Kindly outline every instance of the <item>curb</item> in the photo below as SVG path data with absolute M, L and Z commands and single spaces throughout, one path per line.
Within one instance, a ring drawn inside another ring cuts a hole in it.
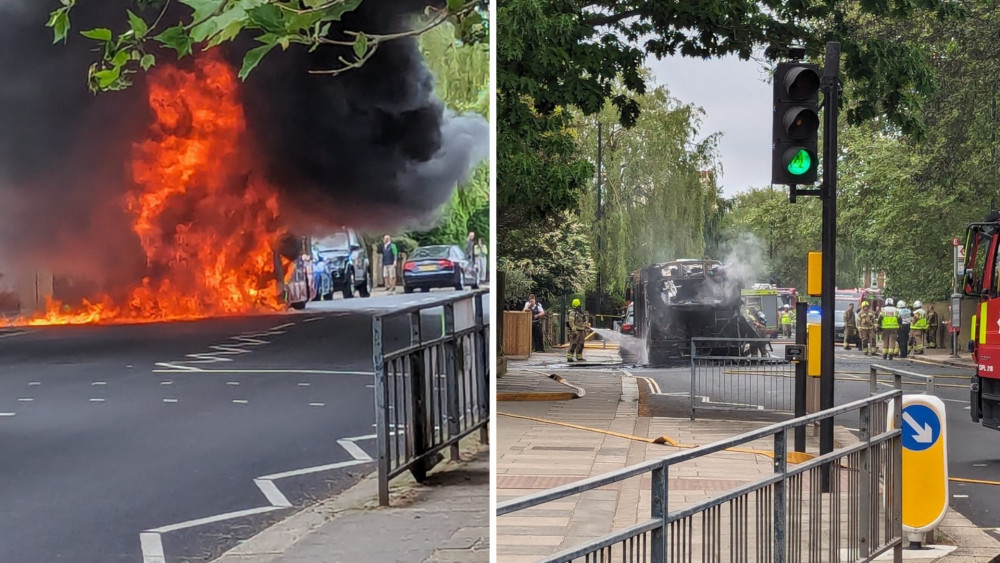
M 378 476 L 376 471 L 363 478 L 356 484 L 336 496 L 309 506 L 240 543 L 212 561 L 212 563 L 271 563 L 296 544 L 305 539 L 316 530 L 338 516 L 353 512 L 363 512 L 379 510 L 378 499 Z M 408 472 L 393 479 L 390 486 L 390 508 L 411 507 L 419 498 L 419 485 Z M 476 452 L 490 451 L 490 444 L 478 444 L 478 433 L 474 432 L 464 438 L 459 444 L 462 454 L 472 450 Z M 462 466 L 464 462 L 453 462 L 446 459 L 435 467 L 428 475 L 450 472 Z

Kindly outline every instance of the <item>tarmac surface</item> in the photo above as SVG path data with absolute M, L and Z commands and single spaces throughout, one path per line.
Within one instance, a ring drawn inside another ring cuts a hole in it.
M 683 446 L 702 445 L 769 424 L 765 421 L 725 420 L 724 416 L 711 419 L 680 417 L 640 416 L 640 379 L 623 370 L 615 347 L 591 341 L 585 352 L 587 363 L 568 365 L 561 349 L 508 362 L 508 372 L 497 382 L 497 501 L 503 502 L 616 470 L 677 451 L 662 435 Z M 638 478 L 497 518 L 497 563 L 533 563 L 546 556 L 574 547 L 645 520 L 649 514 L 649 480 Z M 722 494 L 725 490 L 773 472 L 773 460 L 765 455 L 727 452 L 692 460 L 671 470 L 669 501 L 670 510 Z M 905 561 L 945 561 L 951 563 L 989 563 L 1000 554 L 1000 542 L 952 509 L 936 532 L 936 549 L 904 549 Z M 857 440 L 847 427 L 837 426 L 835 436 L 838 445 Z M 817 451 L 817 436 L 809 435 L 807 451 Z M 773 445 L 760 444 L 760 450 L 773 449 Z M 943 365 L 953 359 L 939 358 Z

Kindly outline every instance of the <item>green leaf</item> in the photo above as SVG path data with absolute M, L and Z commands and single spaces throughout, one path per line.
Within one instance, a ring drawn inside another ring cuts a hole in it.
M 262 30 L 279 34 L 283 34 L 286 30 L 282 17 L 283 14 L 279 8 L 271 4 L 267 4 L 248 11 L 249 19 L 249 24 Z
M 266 44 L 247 51 L 244 57 L 242 66 L 238 74 L 238 75 L 241 80 L 245 80 L 248 75 L 258 65 L 261 60 L 268 52 L 274 48 L 275 44 L 271 43 L 272 44 Z
M 148 26 L 145 21 L 130 10 L 127 10 L 128 17 L 130 26 L 136 37 L 141 38 L 145 36 L 148 31 Z
M 69 11 L 69 7 L 64 7 L 51 12 L 49 20 L 45 26 L 52 28 L 54 36 L 53 44 L 66 40 L 67 34 L 70 27 Z
M 169 28 L 162 33 L 153 38 L 168 48 L 175 50 L 180 58 L 191 53 L 192 42 L 190 37 L 185 30 L 183 26 L 179 25 Z
M 110 41 L 112 37 L 112 33 L 110 29 L 104 28 L 96 28 L 91 30 L 81 31 L 81 35 L 87 38 L 96 40 L 101 41 Z
M 130 55 L 128 51 L 122 50 L 116 52 L 110 61 L 112 65 L 116 67 L 120 67 L 124 65 L 129 59 Z
M 356 37 L 353 46 L 354 52 L 359 59 L 363 58 L 367 52 L 368 48 L 368 40 L 367 36 L 363 33 L 359 33 Z
M 447 0 L 447 6 L 449 11 L 456 12 L 460 10 L 465 4 L 465 0 Z
M 217 12 L 227 0 L 178 0 L 182 3 L 192 8 L 194 11 L 192 18 L 192 23 L 199 23 L 208 18 Z
M 146 54 L 141 58 L 140 63 L 141 68 L 145 71 L 148 71 L 151 67 L 155 65 L 155 56 L 151 54 Z
M 99 71 L 92 76 L 98 80 L 98 85 L 102 88 L 106 88 L 112 85 L 120 77 L 120 69 L 117 67 L 112 69 Z
M 360 5 L 362 0 L 343 0 L 345 1 L 334 4 L 323 11 L 323 20 L 330 20 L 339 21 L 344 14 L 355 10 Z

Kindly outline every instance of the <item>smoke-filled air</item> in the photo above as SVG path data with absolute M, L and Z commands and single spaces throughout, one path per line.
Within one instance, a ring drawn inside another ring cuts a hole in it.
M 0 0 L 0 223 L 0 295 L 36 282 L 40 271 L 51 277 L 59 301 L 50 301 L 45 312 L 12 322 L 40 324 L 166 320 L 281 309 L 275 275 L 290 259 L 275 252 L 289 235 L 308 235 L 343 226 L 379 232 L 429 220 L 488 154 L 489 126 L 481 116 L 450 113 L 433 94 L 434 82 L 412 37 L 384 43 L 363 67 L 334 77 L 308 72 L 337 66 L 337 48 L 274 50 L 243 83 L 236 75 L 247 41 L 176 61 L 172 52 L 158 53 L 159 64 L 127 90 L 93 95 L 87 90 L 87 68 L 96 58 L 92 44 L 77 31 L 123 20 L 128 1 L 80 2 L 67 44 L 52 45 L 52 34 L 44 25 L 53 3 L 36 0 Z M 346 29 L 383 33 L 405 31 L 428 2 L 367 0 L 340 23 Z

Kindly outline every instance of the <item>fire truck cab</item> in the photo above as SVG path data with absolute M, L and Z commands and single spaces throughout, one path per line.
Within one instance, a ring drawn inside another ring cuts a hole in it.
M 970 412 L 973 422 L 981 422 L 984 427 L 1000 430 L 1000 323 L 1000 251 L 1000 210 L 990 214 L 984 222 L 973 223 L 968 226 L 965 238 L 965 248 L 966 254 L 964 264 L 963 295 L 977 299 L 975 332 L 969 336 L 973 344 L 973 356 L 977 365 L 970 387 Z

